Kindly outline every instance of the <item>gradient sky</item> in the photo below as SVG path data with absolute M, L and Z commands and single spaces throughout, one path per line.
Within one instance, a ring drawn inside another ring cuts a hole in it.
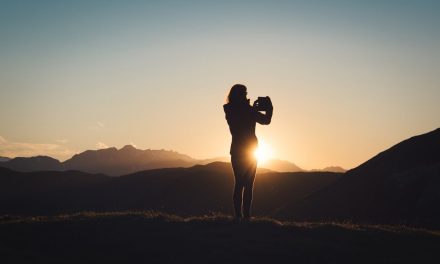
M 274 104 L 274 115 L 271 126 L 257 126 L 257 135 L 271 147 L 274 157 L 291 161 L 306 169 L 337 165 L 350 169 L 405 138 L 430 131 L 440 126 L 440 1 L 152 1 L 0 1 L 0 155 L 13 157 L 45 154 L 64 160 L 83 150 L 131 144 L 143 149 L 172 149 L 197 158 L 228 156 L 230 137 L 222 107 L 229 88 L 236 83 L 246 84 L 250 99 L 270 95 Z

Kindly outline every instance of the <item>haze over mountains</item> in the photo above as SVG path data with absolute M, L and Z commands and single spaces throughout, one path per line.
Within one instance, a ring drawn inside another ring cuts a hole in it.
M 436 228 L 440 228 L 440 143 L 440 129 L 408 139 L 379 154 L 358 167 L 345 173 L 317 172 L 293 172 L 285 173 L 265 171 L 257 174 L 255 185 L 254 214 L 272 216 L 283 219 L 306 220 L 348 220 L 357 222 L 400 223 Z M 96 211 L 129 210 L 156 210 L 184 215 L 204 214 L 214 212 L 232 213 L 231 196 L 233 184 L 233 178 L 230 163 L 215 162 L 204 165 L 198 165 L 188 168 L 168 168 L 143 171 L 119 177 L 111 177 L 101 174 L 93 174 L 76 171 L 45 171 L 26 173 L 0 168 L 0 214 L 48 214 L 89 210 Z
M 161 168 L 186 167 L 206 164 L 217 161 L 229 162 L 229 158 L 223 157 L 200 160 L 196 159 L 184 154 L 169 150 L 153 150 L 149 149 L 143 150 L 137 149 L 131 145 L 127 145 L 119 150 L 113 147 L 105 149 L 95 150 L 88 150 L 75 155 L 71 158 L 63 162 L 47 156 L 41 156 L 26 158 L 20 157 L 12 159 L 4 158 L 0 162 L 0 166 L 14 170 L 23 172 L 40 171 L 52 171 L 75 170 L 90 173 L 102 173 L 111 176 L 119 176 L 145 170 Z M 293 163 L 288 161 L 272 159 L 266 162 L 263 167 L 270 170 L 281 172 L 294 172 L 305 171 Z M 324 171 L 343 172 L 344 170 L 339 167 L 332 167 L 322 170 Z

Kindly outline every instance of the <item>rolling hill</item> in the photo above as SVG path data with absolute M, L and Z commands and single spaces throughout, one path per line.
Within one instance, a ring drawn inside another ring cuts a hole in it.
M 183 215 L 202 214 L 213 212 L 232 213 L 232 201 L 233 177 L 230 163 L 215 162 L 207 165 L 197 165 L 190 168 L 168 168 L 143 171 L 120 177 L 111 177 L 100 174 L 92 174 L 76 171 L 59 171 L 22 173 L 3 168 L 0 169 L 0 214 L 15 214 L 24 215 L 75 212 L 85 210 L 101 211 L 124 210 L 158 210 Z M 293 203 L 333 182 L 343 174 L 323 172 L 310 173 L 304 172 L 290 173 L 266 172 L 257 174 L 255 185 L 254 213 L 260 215 L 274 215 L 279 205 L 289 202 Z
M 311 195 L 299 203 L 292 204 L 282 210 L 291 218 L 302 219 L 326 219 L 330 218 L 337 219 L 365 220 L 383 222 L 387 221 L 427 225 L 434 225 L 439 226 L 440 220 L 440 169 L 440 128 L 434 131 L 407 139 L 384 151 L 357 167 L 349 171 L 341 178 L 325 188 Z

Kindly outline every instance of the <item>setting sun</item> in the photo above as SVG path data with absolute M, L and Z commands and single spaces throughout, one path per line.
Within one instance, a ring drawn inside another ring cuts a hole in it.
M 268 144 L 266 144 L 266 142 L 260 139 L 258 144 L 258 148 L 255 150 L 254 155 L 257 158 L 258 162 L 258 163 L 263 164 L 269 159 L 272 157 L 272 150 Z

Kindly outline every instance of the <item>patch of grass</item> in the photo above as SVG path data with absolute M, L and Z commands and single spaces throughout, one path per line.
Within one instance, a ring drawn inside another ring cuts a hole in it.
M 404 226 L 362 225 L 345 222 L 296 222 L 280 221 L 266 217 L 257 217 L 248 222 L 236 222 L 231 216 L 219 213 L 198 216 L 182 217 L 155 211 L 118 211 L 116 212 L 82 212 L 52 216 L 38 216 L 30 217 L 4 216 L 0 217 L 0 255 L 5 263 L 76 263 L 85 262 L 128 263 L 137 262 L 160 263 L 308 263 L 440 263 L 440 235 L 437 231 L 409 228 Z
M 118 211 L 104 212 L 84 211 L 72 214 L 61 214 L 53 216 L 14 216 L 8 215 L 0 216 L 0 224 L 25 223 L 49 222 L 72 221 L 83 221 L 100 219 L 104 220 L 121 219 L 125 219 L 129 218 L 133 220 L 161 221 L 166 222 L 201 224 L 237 224 L 232 216 L 216 212 L 209 214 L 197 216 L 183 217 L 158 211 Z M 267 217 L 254 217 L 248 222 L 243 221 L 238 224 L 255 225 L 272 225 L 287 228 L 321 229 L 324 228 L 338 228 L 362 232 L 372 232 L 370 231 L 397 233 L 403 233 L 426 234 L 436 236 L 440 236 L 440 231 L 436 230 L 430 230 L 422 228 L 416 228 L 403 225 L 379 225 L 357 224 L 348 221 L 342 222 L 331 221 L 327 222 L 304 222 L 282 221 Z

